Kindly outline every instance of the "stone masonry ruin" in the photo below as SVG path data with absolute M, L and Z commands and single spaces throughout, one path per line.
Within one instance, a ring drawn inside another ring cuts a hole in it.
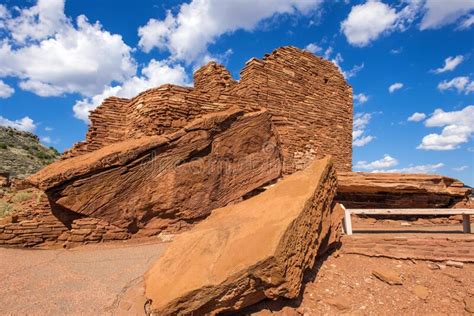
M 194 88 L 171 85 L 165 85 L 143 92 L 131 99 L 110 97 L 90 115 L 91 124 L 85 141 L 77 144 L 63 157 L 71 157 L 96 150 L 105 146 L 128 139 L 175 132 L 194 119 L 206 114 L 221 111 L 236 106 L 250 112 L 267 107 L 280 139 L 283 158 L 283 173 L 288 174 L 301 169 L 315 158 L 321 158 L 327 155 L 332 155 L 338 171 L 351 171 L 352 157 L 352 135 L 353 107 L 352 90 L 337 67 L 329 61 L 291 46 L 280 48 L 260 59 L 251 58 L 241 72 L 240 81 L 233 80 L 228 70 L 215 62 L 211 62 L 194 73 Z
M 7 223 L 0 223 L 0 244 L 15 246 L 35 246 L 57 242 L 73 244 L 155 235 L 163 231 L 174 232 L 183 230 L 209 215 L 212 209 L 234 203 L 253 195 L 253 191 L 266 184 L 304 168 L 314 159 L 332 155 L 336 171 L 350 171 L 352 155 L 352 90 L 337 67 L 329 61 L 294 47 L 281 47 L 259 59 L 251 58 L 241 72 L 239 81 L 234 80 L 228 70 L 213 61 L 194 72 L 194 87 L 182 87 L 168 84 L 145 91 L 131 99 L 109 97 L 90 116 L 91 124 L 85 139 L 63 155 L 62 160 L 44 169 L 36 175 L 30 177 L 30 181 L 47 194 L 51 207 L 50 213 L 47 204 L 29 210 L 25 216 L 26 222 L 17 218 Z M 255 166 L 243 166 L 249 170 L 199 177 L 191 177 L 185 173 L 200 165 L 225 157 L 224 167 L 234 169 L 245 160 L 243 156 L 251 157 Z M 153 173 L 153 165 L 146 163 L 151 159 L 168 162 L 174 159 L 175 167 L 163 173 Z M 135 179 L 150 178 L 143 186 Z M 142 188 L 147 188 L 149 198 L 143 198 Z M 157 191 L 163 193 L 157 198 Z

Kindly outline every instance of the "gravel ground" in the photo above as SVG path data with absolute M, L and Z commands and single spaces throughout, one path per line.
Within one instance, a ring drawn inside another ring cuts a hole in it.
M 0 277 L 2 281 L 0 288 L 0 315 L 95 315 L 114 314 L 121 296 L 128 287 L 140 281 L 143 274 L 149 267 L 161 254 L 166 247 L 164 243 L 141 244 L 129 244 L 88 245 L 68 250 L 63 249 L 53 250 L 40 250 L 0 249 Z

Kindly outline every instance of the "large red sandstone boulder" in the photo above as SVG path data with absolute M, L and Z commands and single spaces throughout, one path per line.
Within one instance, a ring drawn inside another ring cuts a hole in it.
M 334 167 L 329 157 L 314 162 L 306 169 L 285 178 L 264 192 L 240 203 L 214 210 L 210 216 L 191 230 L 178 236 L 145 276 L 146 297 L 151 300 L 152 313 L 156 315 L 199 315 L 238 310 L 267 298 L 275 299 L 279 297 L 296 298 L 300 292 L 304 272 L 313 267 L 318 254 L 328 249 L 328 243 L 337 241 L 342 212 L 338 206 L 333 213 L 333 198 L 336 192 L 336 177 Z
M 338 174 L 338 191 L 336 199 L 345 206 L 349 208 L 444 208 L 453 207 L 468 200 L 471 190 L 458 180 L 439 175 L 417 174 L 381 173 L 343 172 Z
M 281 173 L 281 161 L 278 140 L 274 133 L 270 114 L 265 110 L 246 114 L 241 110 L 234 109 L 205 116 L 192 122 L 177 132 L 159 136 L 151 136 L 132 139 L 106 146 L 93 152 L 53 163 L 29 178 L 30 182 L 45 191 L 57 213 L 72 213 L 104 220 L 120 228 L 126 228 L 133 233 L 144 228 L 142 232 L 153 234 L 165 229 L 177 230 L 207 216 L 214 209 L 240 199 L 246 194 L 279 177 Z

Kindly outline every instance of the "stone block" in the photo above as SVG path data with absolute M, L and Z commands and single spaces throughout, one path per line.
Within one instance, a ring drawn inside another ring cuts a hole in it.
M 28 179 L 44 191 L 58 208 L 58 212 L 64 212 L 65 209 L 85 216 L 92 216 L 110 223 L 112 228 L 134 232 L 145 227 L 149 224 L 156 228 L 156 222 L 164 229 L 176 222 L 184 221 L 190 223 L 200 220 L 208 215 L 214 209 L 235 201 L 255 189 L 279 177 L 281 173 L 281 160 L 278 139 L 274 132 L 270 114 L 265 110 L 249 113 L 236 109 L 207 115 L 193 121 L 175 133 L 164 136 L 152 136 L 128 140 L 110 145 L 91 153 L 53 163 Z M 73 228 L 81 228 L 80 222 L 87 222 L 81 218 L 73 223 Z
M 145 275 L 146 298 L 151 299 L 152 315 L 200 315 L 236 311 L 266 298 L 275 299 L 279 297 L 296 298 L 300 292 L 304 271 L 313 268 L 317 255 L 329 247 L 323 242 L 331 239 L 327 235 L 333 233 L 329 227 L 337 227 L 331 221 L 341 222 L 340 212 L 333 216 L 333 200 L 336 190 L 336 176 L 331 160 L 327 158 L 314 162 L 305 170 L 289 176 L 264 192 L 245 201 L 216 210 L 205 220 L 187 232 L 181 234 L 169 245 L 164 254 Z

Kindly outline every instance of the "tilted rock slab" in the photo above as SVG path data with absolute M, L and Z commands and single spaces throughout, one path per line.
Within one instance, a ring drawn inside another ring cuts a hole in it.
M 461 181 L 440 175 L 418 174 L 382 173 L 340 172 L 338 175 L 338 181 L 339 185 L 336 200 L 348 208 L 445 208 L 456 207 L 456 203 L 464 205 L 469 199 L 472 190 L 466 187 Z
M 313 162 L 308 168 L 285 178 L 266 191 L 245 201 L 216 210 L 205 220 L 176 238 L 145 276 L 145 296 L 151 300 L 152 315 L 198 315 L 237 310 L 267 298 L 275 299 L 279 297 L 294 298 L 299 294 L 305 270 L 312 268 L 319 251 L 325 251 L 335 226 L 331 221 L 339 223 L 342 219 L 333 217 L 332 206 L 337 184 L 333 163 L 329 157 Z
M 208 115 L 194 121 L 175 133 L 158 136 L 151 136 L 132 139 L 106 146 L 93 152 L 54 163 L 29 178 L 30 182 L 46 192 L 54 207 L 64 214 L 71 212 L 104 220 L 118 227 L 126 228 L 133 233 L 143 228 L 153 233 L 166 229 L 177 230 L 207 216 L 211 210 L 235 201 L 255 189 L 279 177 L 281 173 L 281 161 L 277 136 L 273 132 L 273 127 L 270 115 L 266 110 L 245 114 L 242 110 L 233 109 Z

